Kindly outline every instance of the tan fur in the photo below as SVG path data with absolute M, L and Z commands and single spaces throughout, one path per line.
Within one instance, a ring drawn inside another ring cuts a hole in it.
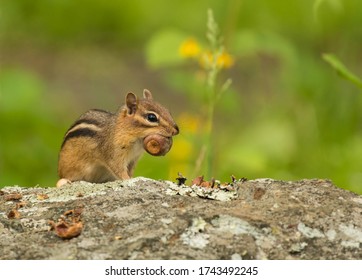
M 69 182 L 82 180 L 97 183 L 111 181 L 119 179 L 127 179 L 132 177 L 136 163 L 143 153 L 143 139 L 148 136 L 154 134 L 158 134 L 168 138 L 178 134 L 179 130 L 167 109 L 153 101 L 151 92 L 144 90 L 144 98 L 139 100 L 133 93 L 127 94 L 125 104 L 114 114 L 99 110 L 91 110 L 82 115 L 66 133 L 59 157 L 58 168 L 58 172 L 60 179 L 56 185 L 59 186 Z M 159 121 L 155 122 L 149 121 L 147 115 L 151 113 L 155 115 Z

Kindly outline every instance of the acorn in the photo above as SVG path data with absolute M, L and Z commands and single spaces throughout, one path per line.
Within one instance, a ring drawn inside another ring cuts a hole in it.
M 144 138 L 143 145 L 145 150 L 150 154 L 154 156 L 159 156 L 164 155 L 171 149 L 172 145 L 172 138 L 170 137 L 165 137 L 161 135 L 157 134 L 153 134 Z

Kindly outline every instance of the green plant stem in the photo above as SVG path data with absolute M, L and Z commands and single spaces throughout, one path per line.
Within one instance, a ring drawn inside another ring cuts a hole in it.
M 355 85 L 361 89 L 362 89 L 362 80 L 350 71 L 334 54 L 324 54 L 323 53 L 322 58 L 334 68 L 341 77 L 351 82 Z
M 216 84 L 218 76 L 221 70 L 217 63 L 219 58 L 222 53 L 224 48 L 221 43 L 221 39 L 219 36 L 219 29 L 217 24 L 214 19 L 212 10 L 208 10 L 207 32 L 206 36 L 209 42 L 210 47 L 212 54 L 212 60 L 209 64 L 207 68 L 207 74 L 206 87 L 208 99 L 207 101 L 206 124 L 206 131 L 204 140 L 204 144 L 201 150 L 200 155 L 202 155 L 205 150 L 205 157 L 203 158 L 200 157 L 202 165 L 205 169 L 205 174 L 206 178 L 211 179 L 214 167 L 214 154 L 213 131 L 214 113 L 216 108 L 216 104 L 221 97 L 222 93 L 228 88 L 232 81 L 229 78 L 224 84 L 219 91 Z
M 207 125 L 206 146 L 206 165 L 207 163 L 206 170 L 206 178 L 210 179 L 212 175 L 213 169 L 214 156 L 213 155 L 213 127 L 214 111 L 215 107 L 214 104 L 214 100 L 213 100 L 208 104 L 207 121 Z

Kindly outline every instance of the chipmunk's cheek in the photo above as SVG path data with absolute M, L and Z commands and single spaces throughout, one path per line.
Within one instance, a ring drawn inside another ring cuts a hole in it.
M 171 149 L 172 145 L 172 138 L 170 137 L 165 137 L 157 134 L 153 134 L 148 136 L 144 138 L 143 145 L 145 150 L 150 154 L 154 156 L 160 156 L 164 155 Z

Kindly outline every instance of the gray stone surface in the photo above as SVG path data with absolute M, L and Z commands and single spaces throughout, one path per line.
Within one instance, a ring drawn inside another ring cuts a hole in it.
M 179 186 L 169 181 L 156 181 L 144 178 L 135 178 L 127 181 L 119 181 L 103 184 L 93 184 L 81 182 L 59 188 L 34 188 L 6 187 L 0 190 L 0 259 L 362 259 L 362 197 L 334 186 L 329 180 L 305 180 L 290 182 L 261 179 L 249 181 L 239 181 L 227 188 L 204 188 L 197 186 Z M 81 222 L 82 230 L 78 236 L 68 239 L 60 238 L 51 227 L 49 221 L 56 223 L 61 219 L 68 221 L 75 215 L 73 222 Z

